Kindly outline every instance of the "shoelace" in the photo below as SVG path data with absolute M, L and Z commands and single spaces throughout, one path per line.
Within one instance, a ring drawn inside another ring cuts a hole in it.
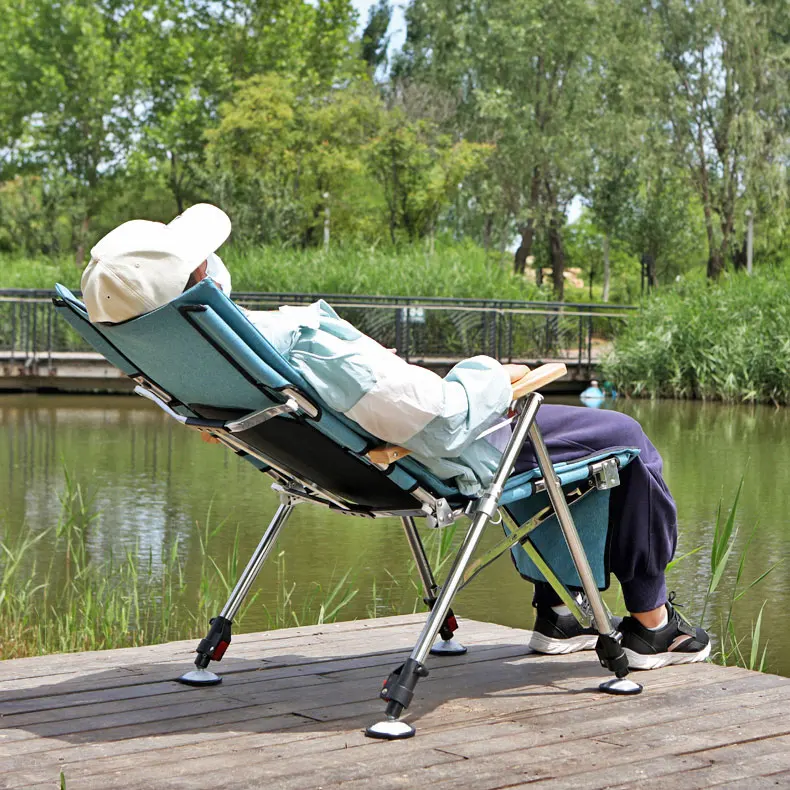
M 671 591 L 668 596 L 668 602 L 671 607 L 679 629 L 685 633 L 691 635 L 695 635 L 695 630 L 691 623 L 687 619 L 678 609 L 683 607 L 683 604 L 675 603 L 675 591 Z

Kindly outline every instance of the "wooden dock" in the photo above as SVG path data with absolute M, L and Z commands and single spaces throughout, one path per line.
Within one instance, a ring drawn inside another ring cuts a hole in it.
M 250 788 L 348 790 L 429 788 L 433 790 L 493 790 L 497 788 L 688 788 L 721 787 L 755 790 L 790 786 L 790 679 L 705 664 L 639 674 L 646 690 L 638 697 L 611 697 L 595 690 L 605 676 L 592 653 L 550 657 L 527 653 L 528 631 L 464 620 L 459 635 L 470 648 L 466 657 L 430 659 L 430 676 L 420 682 L 407 719 L 418 727 L 416 738 L 395 742 L 374 741 L 363 736 L 363 726 L 382 717 L 383 704 L 375 697 L 385 677 L 408 653 L 425 619 L 423 614 L 236 636 L 220 667 L 225 679 L 220 687 L 189 689 L 172 680 L 191 665 L 194 640 L 140 648 L 15 660 L 0 663 L 0 788 L 59 789 L 62 771 L 68 789 Z

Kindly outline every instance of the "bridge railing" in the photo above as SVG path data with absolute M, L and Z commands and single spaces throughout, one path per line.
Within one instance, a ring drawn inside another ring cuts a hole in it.
M 250 310 L 271 310 L 283 304 L 306 304 L 324 297 L 344 319 L 409 361 L 441 367 L 476 354 L 486 354 L 504 362 L 554 359 L 588 367 L 597 363 L 613 335 L 636 307 L 589 303 L 530 302 L 462 299 L 370 296 L 334 294 L 268 293 L 234 292 L 234 300 Z M 47 290 L 0 289 L 0 351 L 3 357 L 20 363 L 62 352 L 88 352 L 93 351 L 67 323 L 58 318 L 51 302 L 53 293 Z

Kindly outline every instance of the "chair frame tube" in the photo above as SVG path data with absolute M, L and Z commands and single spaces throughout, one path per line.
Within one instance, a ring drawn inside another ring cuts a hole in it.
M 409 737 L 415 733 L 413 728 L 398 719 L 411 702 L 417 682 L 428 674 L 425 664 L 431 646 L 463 581 L 465 572 L 484 530 L 497 510 L 504 487 L 527 437 L 531 440 L 547 491 L 592 610 L 599 635 L 597 651 L 602 664 L 616 672 L 618 680 L 628 672 L 627 662 L 596 584 L 559 480 L 556 474 L 535 418 L 544 398 L 538 392 L 532 392 L 516 403 L 518 416 L 512 435 L 493 480 L 479 501 L 470 526 L 439 595 L 408 659 L 388 677 L 380 696 L 387 701 L 386 720 L 370 726 L 366 731 L 369 736 L 392 739 Z M 633 683 L 634 688 L 622 693 L 638 693 L 642 687 Z
M 480 499 L 470 527 L 438 598 L 410 656 L 413 661 L 419 664 L 423 664 L 461 582 L 466 568 L 486 526 L 497 509 L 499 499 L 538 410 L 543 397 L 536 393 L 530 393 L 522 410 L 493 481 Z
M 293 511 L 295 506 L 289 499 L 280 504 L 256 549 L 236 584 L 220 614 L 224 619 L 233 620 L 274 545 L 281 530 Z
M 550 459 L 543 437 L 536 424 L 530 427 L 529 434 L 546 486 L 547 493 L 557 517 L 564 537 L 593 613 L 596 628 L 601 635 L 610 635 L 614 629 L 594 578 L 590 565 L 574 523 L 563 491 Z
M 402 516 L 401 520 L 408 543 L 424 589 L 426 603 L 435 599 L 439 588 L 436 582 L 413 518 L 408 516 Z

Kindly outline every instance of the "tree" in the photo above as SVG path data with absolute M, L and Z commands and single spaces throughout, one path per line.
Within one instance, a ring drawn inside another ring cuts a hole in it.
M 715 280 L 722 272 L 729 253 L 738 215 L 754 200 L 753 195 L 770 185 L 777 191 L 784 191 L 784 179 L 780 177 L 786 134 L 786 88 L 788 77 L 788 26 L 790 22 L 784 2 L 740 0 L 700 0 L 691 4 L 674 0 L 657 3 L 654 21 L 662 48 L 662 59 L 666 69 L 660 87 L 665 116 L 670 123 L 671 139 L 702 205 L 708 248 L 707 275 Z
M 410 242 L 435 233 L 441 211 L 461 188 L 464 179 L 481 166 L 490 150 L 488 146 L 463 141 L 453 141 L 450 136 L 440 134 L 436 124 L 429 120 L 409 120 L 399 107 L 388 112 L 379 135 L 367 146 L 369 167 L 372 174 L 381 185 L 385 196 L 391 241 L 395 242 L 397 231 L 404 230 Z
M 50 178 L 65 178 L 73 187 L 72 203 L 80 206 L 82 216 L 75 235 L 76 263 L 81 266 L 90 223 L 104 199 L 103 187 L 115 171 L 122 166 L 134 133 L 141 94 L 141 75 L 144 69 L 143 54 L 136 44 L 147 26 L 144 4 L 120 6 L 110 0 L 97 2 L 82 0 L 60 5 L 46 0 L 32 0 L 21 7 L 10 6 L 4 23 L 3 68 L 7 82 L 25 87 L 11 116 L 11 127 L 18 135 L 11 151 L 9 165 L 18 172 L 35 172 Z
M 353 202 L 356 194 L 347 187 L 364 170 L 359 150 L 377 133 L 381 101 L 370 85 L 360 83 L 354 89 L 332 90 L 316 95 L 300 89 L 293 81 L 274 75 L 252 78 L 240 85 L 232 101 L 221 105 L 219 126 L 208 133 L 209 180 L 220 202 L 226 206 L 236 225 L 239 237 L 258 242 L 277 241 L 294 244 L 311 245 L 317 242 L 317 229 L 322 223 L 327 193 L 337 202 Z
M 368 20 L 361 38 L 361 57 L 366 63 L 371 74 L 375 74 L 376 70 L 387 62 L 387 51 L 390 39 L 388 31 L 392 16 L 392 7 L 389 0 L 380 0 L 369 9 Z
M 515 222 L 522 241 L 513 265 L 522 270 L 539 232 L 545 236 L 552 266 L 554 293 L 561 300 L 564 287 L 564 254 L 562 234 L 567 206 L 583 182 L 591 161 L 585 140 L 585 129 L 590 120 L 595 93 L 597 46 L 596 4 L 583 0 L 568 0 L 547 4 L 531 0 L 502 0 L 496 3 L 468 0 L 460 4 L 446 0 L 415 0 L 407 11 L 408 29 L 405 51 L 406 64 L 399 67 L 444 88 L 459 101 L 458 126 L 464 138 L 496 144 L 496 151 L 490 162 L 499 184 L 500 210 Z

